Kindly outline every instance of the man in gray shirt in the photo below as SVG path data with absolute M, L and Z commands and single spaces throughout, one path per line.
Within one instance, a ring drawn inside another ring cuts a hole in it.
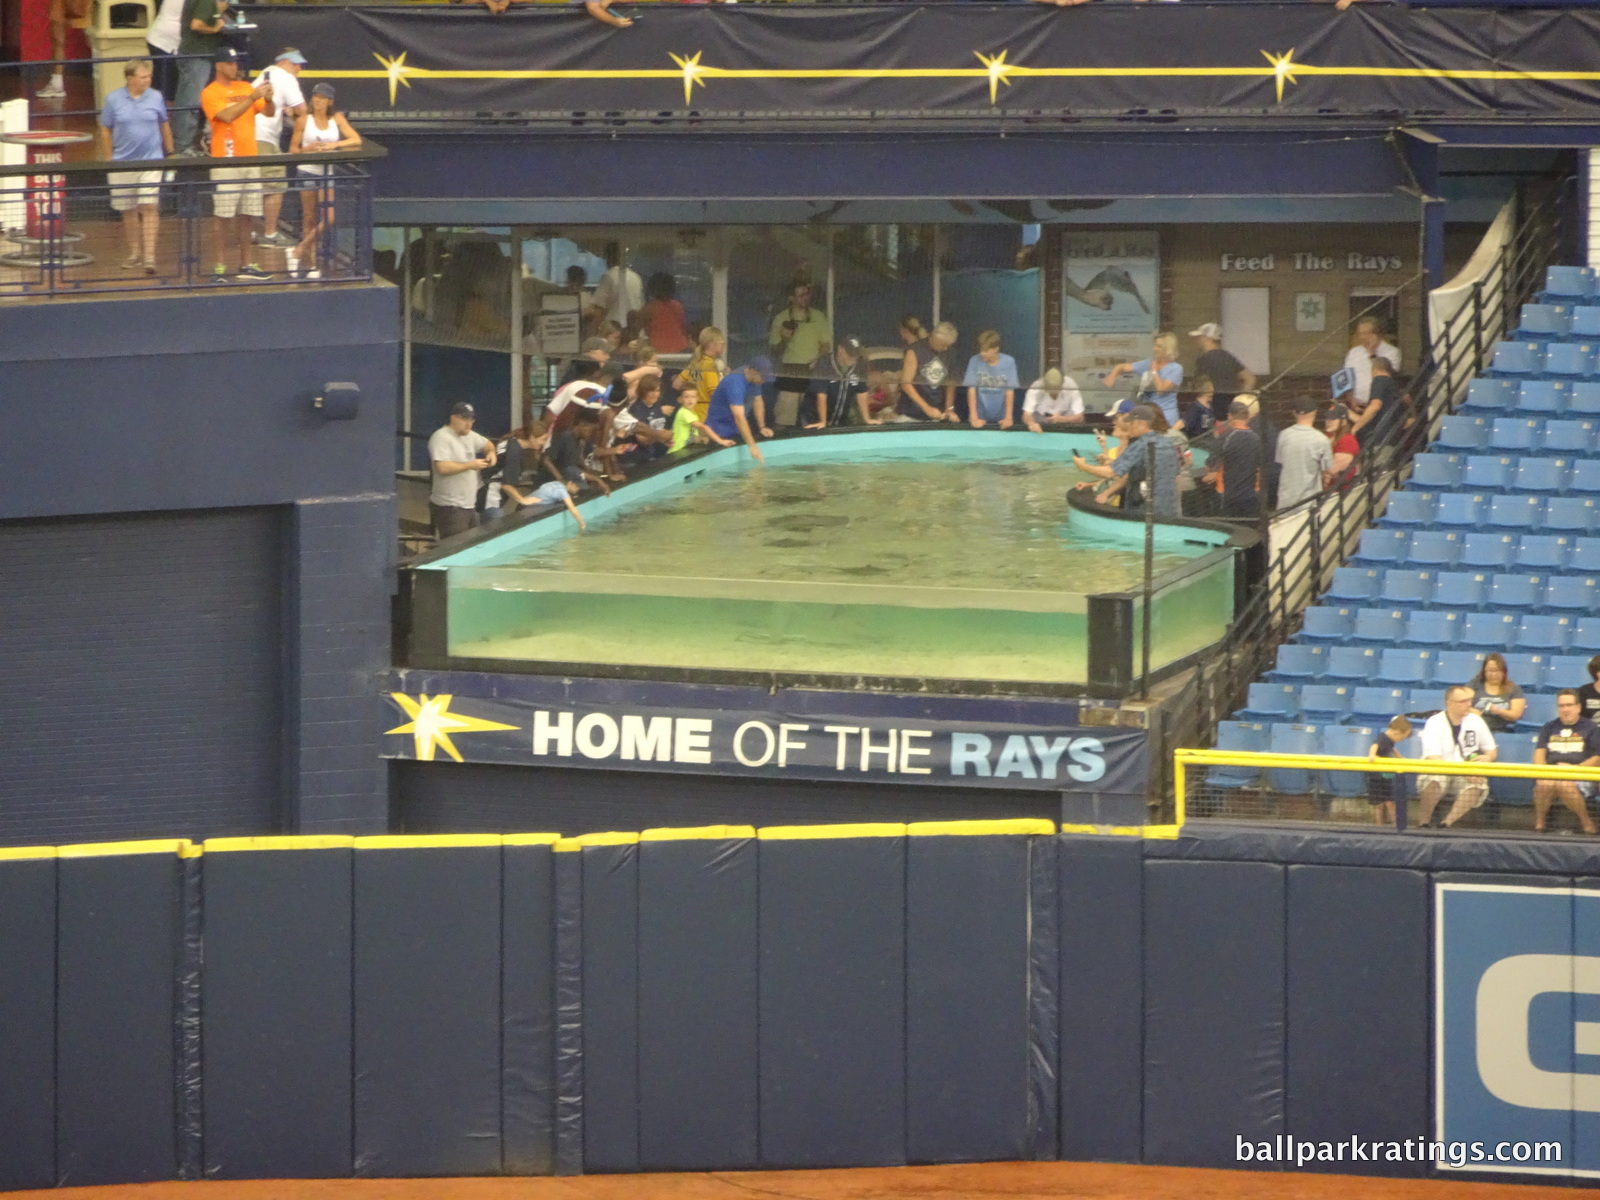
M 435 533 L 441 540 L 479 525 L 479 514 L 476 508 L 481 472 L 495 466 L 496 455 L 492 442 L 473 431 L 476 413 L 472 405 L 462 402 L 452 406 L 448 422 L 430 436 L 428 446 L 432 469 L 432 487 L 429 506 Z
M 1293 407 L 1297 422 L 1280 433 L 1277 440 L 1276 461 L 1281 469 L 1278 490 L 1278 510 L 1284 510 L 1321 493 L 1331 476 L 1333 465 L 1331 444 L 1327 436 L 1314 425 L 1321 404 L 1315 397 L 1304 395 L 1296 400 Z

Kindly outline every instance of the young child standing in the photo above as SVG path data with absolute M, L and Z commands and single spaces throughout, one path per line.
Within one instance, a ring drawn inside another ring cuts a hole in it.
M 1374 823 L 1381 826 L 1393 826 L 1396 820 L 1395 804 L 1404 802 L 1404 791 L 1395 775 L 1370 770 L 1367 775 L 1367 796 L 1369 804 L 1373 805 Z M 1369 761 L 1375 762 L 1380 759 L 1404 757 L 1398 753 L 1398 744 L 1411 736 L 1412 726 L 1406 717 L 1397 715 L 1369 748 Z

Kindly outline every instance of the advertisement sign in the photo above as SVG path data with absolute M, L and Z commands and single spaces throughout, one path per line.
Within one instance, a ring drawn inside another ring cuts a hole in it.
M 1115 364 L 1148 358 L 1159 315 L 1159 241 L 1155 231 L 1068 233 L 1063 238 L 1063 343 L 1066 361 L 1064 370 L 1082 390 L 1089 412 L 1104 411 L 1134 390 L 1139 380 L 1125 376 L 1113 391 L 1104 387 L 1104 378 Z

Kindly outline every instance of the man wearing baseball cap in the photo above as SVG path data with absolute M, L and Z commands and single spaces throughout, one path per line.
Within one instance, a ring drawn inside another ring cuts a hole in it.
M 215 159 L 250 158 L 257 154 L 256 117 L 274 112 L 272 83 L 264 78 L 253 86 L 241 76 L 241 57 L 235 49 L 225 45 L 214 54 L 214 80 L 201 92 L 200 104 L 210 126 L 210 155 Z M 211 171 L 211 179 L 218 184 L 213 195 L 215 255 L 214 279 L 221 281 L 228 276 L 229 242 L 237 241 L 240 279 L 266 280 L 272 276 L 253 261 L 252 233 L 263 212 L 259 165 L 217 167 Z
M 476 414 L 472 404 L 459 401 L 451 408 L 448 423 L 430 435 L 428 446 L 432 469 L 432 488 L 429 500 L 430 515 L 436 536 L 441 540 L 466 531 L 480 524 L 476 506 L 482 471 L 492 468 L 497 461 L 493 443 L 473 430 Z
M 1214 388 L 1212 403 L 1214 414 L 1226 414 L 1234 397 L 1241 392 L 1254 392 L 1257 380 L 1255 374 L 1247 369 L 1240 360 L 1221 346 L 1223 334 L 1221 326 L 1215 323 L 1204 323 L 1188 334 L 1198 343 L 1200 354 L 1196 363 L 1195 374 L 1206 376 Z
M 306 111 L 306 102 L 297 78 L 307 60 L 297 48 L 285 47 L 278 52 L 273 64 L 262 73 L 262 77 L 271 83 L 274 111 L 273 115 L 257 114 L 256 121 L 258 152 L 264 155 L 278 154 L 284 150 L 284 135 Z M 258 239 L 259 244 L 282 248 L 294 247 L 295 239 L 279 231 L 279 218 L 287 183 L 287 166 L 280 165 L 260 167 L 263 184 L 263 229 Z
M 1283 431 L 1277 439 L 1276 461 L 1280 468 L 1277 506 L 1281 511 L 1321 493 L 1328 483 L 1333 467 L 1332 446 L 1325 434 L 1316 427 L 1316 420 L 1322 404 L 1315 396 L 1302 395 L 1293 404 L 1296 423 Z
M 748 414 L 749 408 L 756 408 L 756 427 L 764 438 L 773 436 L 771 428 L 765 428 L 761 419 L 764 415 L 763 386 L 776 380 L 773 365 L 769 358 L 761 356 L 749 360 L 739 371 L 731 372 L 720 381 L 711 398 L 705 423 L 717 436 L 728 439 L 741 438 L 757 462 L 764 462 Z

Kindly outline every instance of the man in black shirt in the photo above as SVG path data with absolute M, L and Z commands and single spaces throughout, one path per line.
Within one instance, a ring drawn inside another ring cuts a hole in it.
M 1226 412 L 1234 397 L 1241 392 L 1254 392 L 1257 378 L 1237 357 L 1221 347 L 1222 329 L 1217 323 L 1205 323 L 1189 334 L 1197 343 L 1201 352 L 1196 362 L 1195 373 L 1207 377 L 1211 382 L 1215 391 L 1212 402 L 1212 413 Z
M 1255 519 L 1260 516 L 1260 477 L 1263 460 L 1262 440 L 1250 426 L 1251 406 L 1236 400 L 1228 408 L 1228 420 L 1219 429 L 1202 482 L 1215 485 L 1220 478 L 1221 514 L 1224 518 Z
M 1588 660 L 1586 668 L 1591 678 L 1591 682 L 1576 689 L 1580 702 L 1582 714 L 1586 718 L 1600 722 L 1600 654 Z
M 1577 689 L 1562 689 L 1556 696 L 1557 717 L 1543 726 L 1537 736 L 1533 759 L 1535 766 L 1548 764 L 1591 767 L 1600 764 L 1600 728 L 1584 716 Z M 1558 800 L 1576 816 L 1584 832 L 1590 835 L 1596 834 L 1596 824 L 1587 811 L 1586 801 L 1595 793 L 1595 784 L 1587 782 L 1541 779 L 1536 782 L 1534 792 L 1535 832 L 1544 832 L 1551 801 Z
M 1399 433 L 1404 414 L 1399 386 L 1393 375 L 1393 369 L 1388 359 L 1376 354 L 1371 357 L 1371 382 L 1368 401 L 1365 406 L 1356 411 L 1357 418 L 1352 430 L 1364 449 L 1371 443 L 1379 445 L 1391 443 Z M 1346 396 L 1344 402 L 1349 403 L 1352 397 Z

